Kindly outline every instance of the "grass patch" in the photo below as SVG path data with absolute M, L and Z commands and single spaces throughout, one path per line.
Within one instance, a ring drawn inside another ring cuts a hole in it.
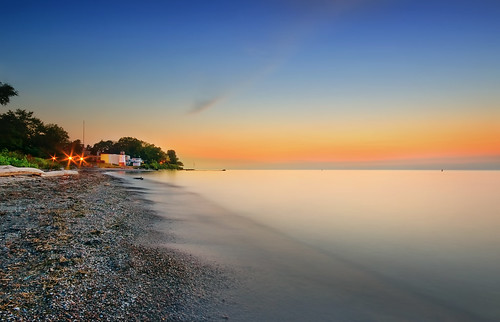
M 16 152 L 10 152 L 6 150 L 0 151 L 0 165 L 11 165 L 17 167 L 30 167 L 34 168 L 51 170 L 58 169 L 62 167 L 59 163 L 46 159 L 27 156 L 23 154 Z

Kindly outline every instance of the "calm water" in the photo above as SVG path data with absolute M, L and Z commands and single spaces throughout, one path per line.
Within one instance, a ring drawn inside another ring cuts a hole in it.
M 500 320 L 500 172 L 496 171 L 253 171 L 187 171 L 144 174 L 145 180 L 133 183 L 150 189 L 149 198 L 155 201 L 159 213 L 169 219 L 161 229 L 175 236 L 175 242 L 166 246 L 178 248 L 231 268 L 239 282 L 235 290 L 229 290 L 226 299 L 231 319 L 238 321 L 303 321 L 307 320 L 338 321 L 395 321 L 408 320 L 463 321 Z

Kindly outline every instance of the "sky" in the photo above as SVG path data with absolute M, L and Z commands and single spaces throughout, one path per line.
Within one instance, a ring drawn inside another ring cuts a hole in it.
M 267 169 L 392 168 L 500 169 L 500 1 L 335 0 L 197 1 L 184 0 L 142 1 L 20 1 L 0 0 L 2 9 L 0 24 L 0 81 L 9 83 L 20 92 L 4 110 L 22 108 L 32 111 L 46 123 L 55 123 L 67 130 L 72 140 L 83 138 L 83 120 L 85 124 L 85 144 L 131 136 L 167 149 L 174 149 L 187 168 Z

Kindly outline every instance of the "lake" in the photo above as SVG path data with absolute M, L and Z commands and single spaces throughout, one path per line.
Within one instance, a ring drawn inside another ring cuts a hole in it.
M 234 289 L 228 291 L 226 301 L 233 321 L 423 321 L 487 321 L 500 319 L 500 171 L 443 171 L 329 170 L 233 170 L 227 171 L 167 171 L 142 174 L 144 181 L 134 180 L 133 184 L 149 189 L 146 197 L 153 201 L 159 214 L 168 219 L 157 228 L 174 236 L 174 241 L 166 246 L 186 251 L 203 259 L 229 268 L 238 282 Z

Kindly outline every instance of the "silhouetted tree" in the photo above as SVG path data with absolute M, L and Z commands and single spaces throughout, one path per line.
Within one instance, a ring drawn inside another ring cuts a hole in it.
M 176 154 L 175 150 L 168 150 L 167 153 L 168 158 L 168 162 L 172 164 L 178 164 L 179 160 L 176 155 Z
M 164 163 L 167 161 L 167 157 L 166 153 L 159 148 L 152 144 L 144 143 L 144 146 L 143 146 L 141 158 L 142 158 L 147 162 L 152 163 L 150 162 Z
M 142 141 L 132 137 L 123 137 L 118 140 L 118 142 L 113 146 L 114 153 L 118 153 L 122 151 L 126 154 L 131 156 L 132 157 L 142 157 L 141 153 L 142 153 L 144 146 L 146 143 Z
M 31 147 L 32 140 L 43 124 L 39 119 L 33 117 L 33 112 L 18 109 L 14 112 L 10 110 L 0 116 L 0 149 L 7 149 L 11 151 L 20 151 L 25 153 L 29 153 L 30 145 Z
M 105 141 L 101 140 L 101 141 L 95 144 L 94 145 L 90 150 L 93 155 L 95 155 L 105 153 L 111 153 L 112 150 L 115 144 L 116 143 L 110 140 Z
M 109 141 L 101 141 L 95 144 L 91 149 L 92 154 L 103 153 L 119 153 L 123 150 L 126 155 L 130 155 L 132 157 L 141 157 L 145 162 L 145 163 L 155 169 L 162 168 L 170 168 L 175 169 L 180 167 L 183 165 L 177 157 L 174 150 L 168 150 L 167 154 L 159 147 L 132 137 L 122 137 L 117 142 Z
M 16 151 L 34 156 L 46 158 L 61 151 L 62 147 L 66 145 L 69 137 L 66 131 L 55 124 L 50 124 L 46 125 L 39 119 L 33 116 L 33 112 L 29 112 L 25 110 L 18 109 L 14 112 L 10 110 L 4 114 L 0 114 L 0 150 L 5 149 L 12 151 Z
M 18 94 L 18 92 L 9 84 L 0 82 L 0 104 L 3 105 L 7 105 L 10 101 L 10 97 L 19 95 Z
M 83 149 L 84 145 L 82 143 L 80 139 L 76 139 L 78 140 L 75 140 L 66 145 L 65 149 L 64 149 L 67 154 L 82 154 Z
M 52 155 L 61 155 L 64 148 L 69 142 L 69 137 L 67 132 L 61 127 L 55 124 L 47 124 L 42 127 L 40 132 L 37 133 L 33 140 L 33 146 L 40 150 L 36 154 L 45 157 Z

